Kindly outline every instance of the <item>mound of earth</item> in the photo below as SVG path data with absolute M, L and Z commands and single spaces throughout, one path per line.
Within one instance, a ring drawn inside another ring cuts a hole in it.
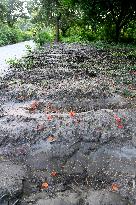
M 115 67 L 115 57 L 109 51 L 96 49 L 90 46 L 74 44 L 59 44 L 52 46 L 46 45 L 42 50 L 35 52 L 26 58 L 24 63 L 20 63 L 13 71 L 11 75 L 6 76 L 1 80 L 0 95 L 0 166 L 2 171 L 0 175 L 1 193 L 0 197 L 1 203 L 8 203 L 15 204 L 19 203 L 23 205 L 29 204 L 40 205 L 44 204 L 57 205 L 121 205 L 136 204 L 136 189 L 135 185 L 136 175 L 136 119 L 135 96 L 127 97 L 123 95 L 124 89 L 131 88 L 135 94 L 135 86 L 133 80 L 130 86 L 123 84 L 117 84 L 114 78 L 108 74 L 109 67 Z M 122 60 L 122 63 L 133 64 L 133 59 L 128 59 L 124 57 L 124 59 L 117 59 L 116 63 Z

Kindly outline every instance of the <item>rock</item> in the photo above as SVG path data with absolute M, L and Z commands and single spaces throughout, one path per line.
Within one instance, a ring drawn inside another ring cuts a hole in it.
M 100 191 L 90 191 L 88 194 L 86 201 L 86 205 L 128 205 L 129 203 L 129 201 L 123 197 L 122 197 L 117 193 L 111 192 L 107 190 L 102 190 Z
M 64 174 L 68 176 L 78 175 L 82 179 L 87 175 L 93 179 L 93 176 L 96 180 L 98 179 L 97 187 L 101 187 L 102 183 L 107 185 L 113 180 L 117 178 L 118 180 L 120 173 L 124 179 L 128 171 L 128 176 L 135 174 L 135 162 L 134 164 L 135 156 L 135 148 L 132 146 L 124 145 L 126 140 L 131 138 L 131 132 L 129 128 L 135 121 L 130 118 L 131 114 L 131 110 L 127 112 L 126 115 L 123 129 L 119 129 L 116 124 L 114 117 L 114 112 L 111 110 L 102 110 L 100 111 L 92 111 L 85 113 L 79 114 L 73 119 L 73 120 L 66 115 L 63 115 L 63 119 L 57 121 L 57 120 L 48 125 L 50 130 L 54 123 L 58 123 L 58 129 L 54 130 L 55 141 L 50 143 L 48 140 L 41 140 L 37 142 L 34 146 L 31 146 L 31 151 L 27 158 L 26 164 L 30 166 L 32 170 L 45 170 L 50 173 L 54 170 L 61 174 Z M 76 126 L 73 122 L 74 119 L 76 120 L 80 119 L 81 120 Z M 125 110 L 119 110 L 119 116 L 124 114 Z M 62 171 L 62 164 L 65 167 Z M 66 126 L 67 122 L 70 125 Z M 59 124 L 61 120 L 63 122 Z
M 89 192 L 83 192 L 80 194 L 74 193 L 70 193 L 67 191 L 66 191 L 62 193 L 58 193 L 57 196 L 49 198 L 46 195 L 46 193 L 43 193 L 37 194 L 26 199 L 27 203 L 27 204 L 31 204 L 32 200 L 34 205 L 66 205 L 107 205 L 126 205 L 130 204 L 129 200 L 124 197 L 120 196 L 120 194 L 115 192 L 110 191 L 107 189 L 97 190 L 95 191 L 91 189 L 87 191 Z M 33 202 L 36 201 L 36 203 Z
M 127 146 L 119 147 L 112 149 L 105 150 L 109 159 L 108 166 L 108 171 L 110 176 L 115 175 L 119 177 L 120 176 L 121 178 L 121 175 L 127 176 L 127 175 L 131 176 L 135 175 L 136 177 L 136 148 L 132 147 L 134 146 Z
M 66 164 L 65 165 L 63 170 L 65 174 L 69 175 L 67 176 L 73 175 L 77 175 L 79 174 L 80 176 L 80 178 L 85 171 L 86 166 L 87 168 L 88 161 L 87 157 L 83 154 L 79 152 L 77 152 L 77 153 L 67 160 Z
M 9 145 L 7 144 L 11 143 L 14 145 L 26 144 L 31 142 L 31 140 L 35 139 L 36 133 L 37 132 L 33 129 L 37 126 L 36 125 L 35 121 L 30 118 L 27 118 L 27 117 L 24 119 L 20 117 L 22 116 L 16 116 L 15 118 L 11 112 L 11 116 L 9 117 L 6 116 L 3 120 L 3 118 L 0 118 L 0 123 L 1 125 L 0 130 L 1 134 L 0 139 L 0 143 L 4 146 Z M 12 112 L 16 112 L 16 110 Z M 26 119 L 26 121 L 24 120 Z
M 44 200 L 42 199 L 38 201 L 37 204 L 38 205 L 46 205 L 44 204 L 49 205 L 74 205 L 74 203 L 69 203 L 66 201 L 62 199 L 50 199 Z
M 23 189 L 23 186 L 22 181 L 26 176 L 26 171 L 24 167 L 20 165 L 18 165 L 8 161 L 2 161 L 4 162 L 0 162 L 0 196 L 1 196 L 8 193 L 9 194 L 11 194 L 13 196 L 17 194 L 18 193 L 22 193 Z
M 124 196 L 129 196 L 129 199 L 133 198 L 134 200 L 135 198 L 135 190 L 136 170 L 136 150 L 132 145 L 120 146 L 116 144 L 115 144 L 111 146 L 108 145 L 100 149 L 96 152 L 90 154 L 90 159 L 88 165 L 87 172 L 90 177 L 92 181 L 92 186 L 96 189 L 103 187 L 111 186 L 114 182 L 119 184 L 119 190 L 121 195 Z
M 68 195 L 68 192 L 64 192 L 62 195 L 60 192 L 60 196 L 58 193 L 58 196 L 54 198 L 46 199 L 48 198 L 44 199 L 39 199 L 36 204 L 37 205 L 46 205 L 44 204 L 49 205 L 82 205 L 80 202 L 80 204 L 77 202 L 81 201 L 79 196 L 75 193 L 69 193 Z

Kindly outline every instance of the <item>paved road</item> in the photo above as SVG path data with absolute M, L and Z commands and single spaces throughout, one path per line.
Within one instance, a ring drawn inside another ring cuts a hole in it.
M 13 58 L 20 58 L 24 55 L 26 54 L 26 50 L 27 50 L 25 46 L 26 45 L 30 45 L 33 49 L 35 46 L 35 45 L 33 41 L 31 40 L 32 41 L 27 41 L 11 45 L 7 45 L 7 46 L 0 47 L 0 77 L 1 77 L 9 71 L 9 66 L 6 62 L 6 60 Z

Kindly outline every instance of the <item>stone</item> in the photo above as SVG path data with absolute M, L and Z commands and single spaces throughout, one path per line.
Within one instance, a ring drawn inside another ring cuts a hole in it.
M 128 205 L 129 203 L 129 201 L 123 197 L 122 197 L 117 193 L 111 192 L 107 190 L 103 190 L 99 191 L 91 191 L 89 192 L 86 200 L 86 204 L 89 205 Z
M 79 201 L 80 197 L 75 193 L 69 193 L 69 194 L 66 192 L 63 193 L 65 194 L 61 194 L 59 195 L 58 193 L 58 197 L 49 199 L 41 199 L 37 201 L 37 205 L 46 205 L 44 204 L 49 205 L 77 205 Z
M 22 165 L 15 164 L 9 161 L 2 161 L 4 162 L 0 162 L 0 196 L 1 196 L 8 193 L 9 194 L 11 194 L 13 196 L 17 194 L 17 193 L 21 193 L 23 190 L 23 185 L 22 181 L 26 176 L 26 171 L 25 167 L 21 166 Z

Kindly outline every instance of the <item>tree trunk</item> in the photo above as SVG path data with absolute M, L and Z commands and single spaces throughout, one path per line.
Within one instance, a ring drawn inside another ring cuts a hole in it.
M 97 30 L 96 27 L 96 23 L 93 23 L 92 26 L 92 32 L 95 34 Z
M 118 43 L 120 35 L 121 28 L 120 27 L 117 23 L 116 25 L 115 36 L 115 41 Z
M 56 42 L 59 42 L 60 38 L 60 19 L 61 15 L 59 14 L 56 19 Z

